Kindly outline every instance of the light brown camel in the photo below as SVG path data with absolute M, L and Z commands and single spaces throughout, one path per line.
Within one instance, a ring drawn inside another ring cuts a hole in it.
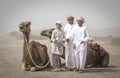
M 101 57 L 101 54 L 94 49 L 90 47 L 90 43 L 89 45 L 88 43 L 87 54 L 86 66 L 91 66 L 89 67 L 98 66 L 104 66 L 102 67 L 108 66 L 109 62 L 109 53 L 103 49 L 103 51 L 102 51 L 104 56 Z M 48 37 L 50 40 L 52 32 L 54 29 L 55 28 L 50 28 L 52 29 L 43 30 L 40 34 L 40 35 Z M 65 57 L 65 51 L 64 49 L 64 53 L 63 57 Z
M 28 70 L 33 71 L 35 71 L 41 69 L 39 68 L 44 68 L 48 66 L 50 62 L 49 61 L 49 57 L 47 51 L 47 47 L 44 45 L 43 45 L 40 43 L 36 41 L 33 41 L 29 42 L 29 38 L 31 29 L 30 28 L 31 22 L 26 22 L 28 21 L 24 22 L 21 22 L 19 25 L 19 30 L 23 33 L 24 39 L 23 51 L 22 64 L 22 70 L 25 71 L 30 71 Z

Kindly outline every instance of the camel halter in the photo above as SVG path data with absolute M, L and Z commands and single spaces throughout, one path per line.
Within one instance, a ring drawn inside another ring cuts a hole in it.
M 27 40 L 25 34 L 24 35 L 26 44 L 29 55 L 31 60 L 36 67 L 41 69 L 47 67 L 50 62 L 50 58 L 48 61 L 44 66 L 40 66 L 35 63 L 30 52 L 28 42 L 27 44 Z

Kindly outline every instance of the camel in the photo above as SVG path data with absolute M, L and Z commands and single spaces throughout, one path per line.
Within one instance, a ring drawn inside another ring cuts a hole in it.
M 50 62 L 49 61 L 49 57 L 47 51 L 47 47 L 44 45 L 36 41 L 33 41 L 29 42 L 29 38 L 31 29 L 30 28 L 31 22 L 27 21 L 23 22 L 22 21 L 19 25 L 19 30 L 23 33 L 24 39 L 23 50 L 22 65 L 22 70 L 25 71 L 36 71 L 42 69 L 40 68 L 44 68 L 48 66 L 49 66 Z
M 109 53 L 107 51 L 106 52 L 104 48 L 103 51 L 104 55 L 105 56 L 101 57 L 100 53 L 96 51 L 90 47 L 90 43 L 89 45 L 88 43 L 87 54 L 86 67 L 90 66 L 88 67 L 94 67 L 99 66 L 104 67 L 108 66 L 109 62 Z M 48 29 L 41 31 L 40 35 L 48 37 L 50 40 L 52 32 L 55 28 L 50 28 L 52 29 Z M 65 51 L 64 49 L 64 53 L 65 55 Z M 64 55 L 63 55 L 64 57 L 66 56 Z M 99 60 L 99 58 L 100 58 L 100 59 Z

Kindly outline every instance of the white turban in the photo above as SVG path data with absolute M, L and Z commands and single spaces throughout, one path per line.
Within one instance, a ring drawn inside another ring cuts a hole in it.
M 82 21 L 84 24 L 85 22 L 85 21 L 83 17 L 81 16 L 77 18 L 77 20 Z
M 55 22 L 57 23 L 55 24 L 61 24 L 62 26 L 62 22 L 59 20 Z

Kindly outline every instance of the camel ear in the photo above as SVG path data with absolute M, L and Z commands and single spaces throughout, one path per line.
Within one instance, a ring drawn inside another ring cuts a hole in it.
M 31 25 L 31 22 L 29 20 L 28 24 Z

